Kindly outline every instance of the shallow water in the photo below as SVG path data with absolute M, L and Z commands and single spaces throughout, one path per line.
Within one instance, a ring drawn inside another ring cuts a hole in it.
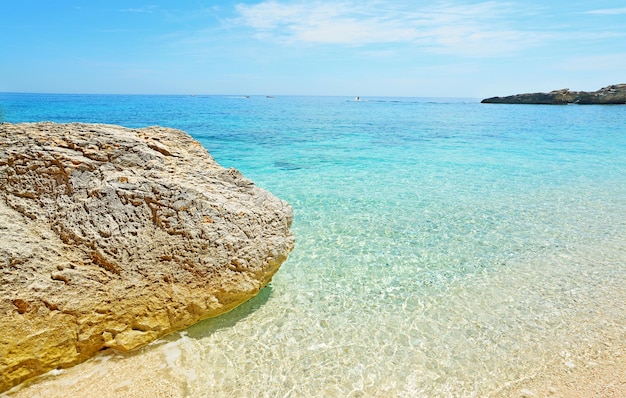
M 293 204 L 296 247 L 268 287 L 254 299 L 222 317 L 207 320 L 131 354 L 110 352 L 77 367 L 44 377 L 14 395 L 21 396 L 83 395 L 254 397 L 259 396 L 486 396 L 502 394 L 530 379 L 625 360 L 626 319 L 626 106 L 525 106 L 480 104 L 475 100 L 406 98 L 374 98 L 359 102 L 337 97 L 121 96 L 92 96 L 0 94 L 0 108 L 5 121 L 86 121 L 138 127 L 156 124 L 184 129 L 200 141 L 223 166 L 239 168 L 248 178 Z

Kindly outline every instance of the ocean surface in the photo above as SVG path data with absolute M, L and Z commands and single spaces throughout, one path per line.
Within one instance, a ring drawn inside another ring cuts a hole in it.
M 377 98 L 258 96 L 139 96 L 13 94 L 0 94 L 0 122 L 40 121 L 109 123 L 132 127 L 159 125 L 183 129 L 202 143 L 222 166 L 236 168 L 257 184 L 292 204 L 296 247 L 266 289 L 255 298 L 223 316 L 205 321 L 132 353 L 109 352 L 71 369 L 53 372 L 12 395 L 25 396 L 342 397 L 455 397 L 514 396 L 530 381 L 540 378 L 555 379 L 573 372 L 585 373 L 626 359 L 626 106 L 549 106 L 480 104 L 477 99 L 413 98 Z

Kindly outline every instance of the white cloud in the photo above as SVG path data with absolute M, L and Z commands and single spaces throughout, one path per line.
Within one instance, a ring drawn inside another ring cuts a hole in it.
M 622 8 L 618 8 L 602 9 L 591 10 L 586 12 L 586 14 L 607 15 L 619 15 L 626 14 L 626 7 Z
M 327 1 L 291 2 L 269 0 L 253 5 L 239 4 L 236 8 L 239 15 L 236 23 L 253 28 L 258 39 L 281 41 L 285 43 L 338 44 L 357 46 L 372 44 L 415 44 L 437 52 L 462 53 L 481 56 L 490 54 L 514 52 L 540 41 L 536 34 L 518 31 L 511 27 L 509 16 L 519 14 L 521 10 L 514 10 L 510 3 L 491 1 L 470 5 L 458 5 L 451 3 L 436 3 L 427 7 L 417 7 L 409 2 L 395 2 L 374 0 L 357 2 L 349 1 L 331 2 Z

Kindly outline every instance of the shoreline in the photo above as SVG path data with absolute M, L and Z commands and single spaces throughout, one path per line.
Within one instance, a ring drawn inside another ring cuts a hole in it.
M 626 396 L 626 356 L 622 353 L 614 360 L 589 361 L 585 366 L 580 366 L 570 369 L 563 369 L 553 373 L 548 368 L 548 373 L 536 376 L 504 388 L 494 396 L 499 397 L 529 398 L 536 397 L 571 398 L 620 398 Z
M 103 398 L 123 396 L 131 398 L 148 396 L 161 397 L 181 397 L 186 396 L 184 385 L 167 380 L 154 380 L 145 368 L 133 373 L 128 372 L 133 366 L 132 357 L 139 355 L 157 361 L 158 351 L 147 347 L 139 352 L 131 354 L 110 353 L 96 357 L 89 361 L 66 370 L 48 373 L 0 394 L 1 398 L 43 397 L 56 398 L 72 396 L 77 398 L 99 396 Z M 501 398 L 527 398 L 540 397 L 563 398 L 620 398 L 626 396 L 626 353 L 624 348 L 615 347 L 617 351 L 609 349 L 600 353 L 601 358 L 596 357 L 582 366 L 552 365 L 543 370 L 538 370 L 539 374 L 520 380 L 510 382 L 485 396 Z M 119 355 L 128 355 L 131 363 L 109 363 L 110 359 Z M 124 382 L 116 384 L 108 384 L 107 381 L 120 381 L 123 375 L 128 376 Z M 93 376 L 103 380 L 100 384 L 92 381 Z M 170 342 L 162 341 L 156 344 L 167 346 Z

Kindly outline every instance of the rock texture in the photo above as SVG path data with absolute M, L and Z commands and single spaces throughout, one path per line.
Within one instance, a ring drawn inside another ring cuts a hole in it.
M 485 99 L 480 102 L 485 103 L 522 104 L 544 104 L 555 105 L 578 104 L 584 105 L 587 104 L 626 104 L 626 84 L 619 84 L 605 87 L 595 92 L 575 91 L 571 91 L 568 89 L 556 90 L 549 93 L 540 93 L 520 94 L 503 97 L 494 97 Z
M 35 124 L 3 124 L 0 131 L 0 391 L 55 368 L 67 367 L 80 362 L 107 348 L 128 350 L 144 345 L 169 332 L 184 328 L 202 319 L 226 312 L 255 295 L 272 277 L 293 247 L 294 241 L 290 228 L 293 212 L 288 204 L 256 186 L 237 171 L 220 167 L 202 146 L 183 131 L 157 127 L 130 129 L 109 125 L 39 123 Z

